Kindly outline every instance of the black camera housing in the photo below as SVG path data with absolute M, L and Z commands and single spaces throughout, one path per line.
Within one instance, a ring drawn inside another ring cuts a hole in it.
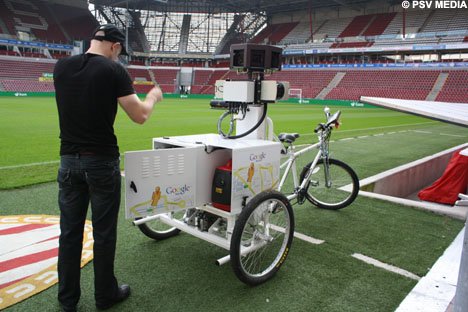
M 277 71 L 281 70 L 281 59 L 282 49 L 276 46 L 264 45 L 246 43 L 244 44 L 233 44 L 230 48 L 230 68 L 241 71 L 254 72 Z

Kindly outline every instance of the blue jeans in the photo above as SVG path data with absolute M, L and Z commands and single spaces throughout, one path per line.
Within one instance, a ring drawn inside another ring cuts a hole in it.
M 105 304 L 110 301 L 116 296 L 118 289 L 117 281 L 114 275 L 114 263 L 117 233 L 117 224 L 121 192 L 121 178 L 118 157 L 90 155 L 62 155 L 57 179 L 59 187 L 58 199 L 60 211 L 60 226 L 61 232 L 59 242 L 58 269 L 59 286 L 58 299 L 63 307 L 76 307 L 81 294 L 80 285 L 80 267 L 84 226 L 89 203 L 91 203 L 94 244 L 94 271 L 95 299 L 97 304 Z

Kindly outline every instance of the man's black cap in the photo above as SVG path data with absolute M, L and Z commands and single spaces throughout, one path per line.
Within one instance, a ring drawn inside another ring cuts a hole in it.
M 125 36 L 115 25 L 111 24 L 103 24 L 105 25 L 101 25 L 94 31 L 92 40 L 93 39 L 103 41 L 103 40 L 111 42 L 117 42 L 121 44 L 122 48 L 121 55 L 128 55 L 128 54 L 125 48 Z M 97 35 L 95 34 L 100 31 L 104 32 L 104 35 Z

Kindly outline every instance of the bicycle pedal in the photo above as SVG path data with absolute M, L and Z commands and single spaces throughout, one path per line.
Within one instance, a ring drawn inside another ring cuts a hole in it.
M 311 186 L 315 187 L 319 186 L 319 182 L 318 181 L 314 181 L 310 180 L 309 182 L 309 186 Z

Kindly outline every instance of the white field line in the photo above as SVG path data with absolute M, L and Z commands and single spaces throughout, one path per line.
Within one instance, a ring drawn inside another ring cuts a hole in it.
M 382 262 L 364 255 L 357 253 L 355 253 L 351 256 L 353 257 L 364 262 L 394 273 L 410 278 L 414 280 L 418 281 L 422 278 L 410 272 L 400 268 Z
M 408 132 L 408 131 L 408 130 L 402 130 L 403 131 L 398 131 L 378 133 L 370 135 L 363 135 L 355 137 L 351 137 L 347 138 L 339 139 L 335 141 L 334 140 L 330 141 L 330 143 L 344 141 L 348 141 L 358 139 L 365 139 L 371 137 L 382 136 L 390 134 L 401 133 Z M 297 149 L 302 147 L 312 145 L 310 144 L 303 144 L 299 145 L 295 145 Z M 412 131 L 414 130 L 409 130 L 409 131 Z M 442 133 L 439 135 L 443 135 Z
M 9 169 L 15 169 L 19 168 L 37 166 L 49 164 L 60 163 L 59 159 L 54 161 L 39 162 L 33 163 L 25 164 L 0 167 L 0 170 Z M 355 129 L 343 130 L 339 132 L 357 131 L 378 129 L 399 127 L 404 126 L 408 126 L 428 124 L 438 123 L 436 122 L 424 122 L 426 123 L 407 124 L 403 125 L 391 126 L 375 127 L 371 128 Z M 369 137 L 369 135 L 364 135 L 363 136 L 344 138 L 336 141 L 344 141 Z M 431 134 L 432 132 L 417 130 L 403 130 L 398 132 L 403 132 L 411 131 L 421 133 Z M 398 133 L 396 132 L 389 132 L 387 133 L 381 133 L 370 135 L 373 136 L 381 136 L 389 134 L 393 134 Z M 447 136 L 460 137 L 465 137 L 467 136 L 440 133 L 439 135 Z M 296 145 L 297 149 L 298 148 L 311 145 L 312 144 L 303 144 L 301 145 Z M 302 136 L 317 135 L 314 133 L 305 133 L 307 134 L 302 134 Z M 122 177 L 124 174 L 122 171 Z
M 445 136 L 459 137 L 463 138 L 467 136 L 461 135 L 452 134 L 440 133 L 440 135 Z
M 19 165 L 15 165 L 0 167 L 0 170 L 5 169 L 13 169 L 27 167 L 38 166 L 42 165 L 59 163 L 60 161 L 58 160 L 54 160 L 56 161 L 37 162 L 35 163 L 23 164 Z
M 382 269 L 404 276 L 410 278 L 414 280 L 418 281 L 422 278 L 410 272 L 392 265 L 387 264 L 377 260 L 364 255 L 357 253 L 350 255 L 356 259 L 360 260 L 368 264 L 370 264 Z M 302 240 L 309 243 L 318 245 L 324 243 L 324 240 L 317 239 L 298 232 L 294 232 L 294 237 Z M 273 225 L 270 225 L 273 229 L 279 232 L 285 233 L 285 229 L 281 227 Z
M 295 237 L 304 241 L 314 244 L 321 244 L 325 242 L 324 240 L 317 239 L 306 235 L 298 232 L 294 232 L 294 237 Z
M 294 232 L 294 237 L 313 244 L 321 244 L 325 242 L 324 240 L 317 239 L 298 232 Z M 285 233 L 285 228 L 272 224 L 270 224 L 270 227 L 274 230 L 283 233 Z
M 339 130 L 340 133 L 345 132 L 352 132 L 370 130 L 375 130 L 389 128 L 396 128 L 400 127 L 411 126 L 423 125 L 434 124 L 438 122 L 424 122 L 422 123 L 409 124 L 395 125 L 389 126 L 373 127 L 369 128 L 353 129 L 343 130 Z M 315 133 L 303 133 L 305 134 L 301 134 L 301 136 L 316 135 Z

